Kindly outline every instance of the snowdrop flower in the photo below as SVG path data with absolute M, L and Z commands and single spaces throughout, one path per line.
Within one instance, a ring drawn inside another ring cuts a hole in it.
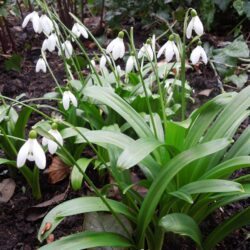
M 41 71 L 44 71 L 42 72 L 46 73 L 46 64 L 43 58 L 39 58 L 37 62 L 35 72 L 37 73 Z
M 41 16 L 39 22 L 40 20 L 40 24 L 44 33 L 47 35 L 48 35 L 54 30 L 53 23 L 48 16 L 44 14 L 44 15 Z
M 71 42 L 68 40 L 67 40 L 61 45 L 63 52 L 64 50 L 65 56 L 68 60 L 71 56 L 73 52 L 73 48 Z M 58 54 L 61 55 L 62 53 L 61 54 L 61 49 L 59 48 Z
M 42 147 L 41 146 L 38 142 L 36 138 L 37 138 L 37 134 L 36 131 L 32 130 L 31 130 L 29 134 L 29 138 L 23 145 L 20 149 L 17 156 L 17 167 L 22 167 L 25 163 L 27 159 L 30 161 L 34 161 L 38 168 L 43 169 L 45 168 L 46 164 L 46 157 Z
M 152 37 L 152 41 L 151 41 L 153 53 L 154 52 L 156 51 L 156 40 L 155 33 Z
M 57 142 L 56 142 L 53 140 L 49 139 L 45 137 L 43 137 L 42 142 L 43 146 L 48 146 L 48 152 L 49 150 L 50 154 L 54 154 L 57 150 L 58 146 L 58 143 L 61 147 L 63 144 L 63 139 L 61 135 L 57 129 L 57 125 L 58 124 L 54 123 L 52 124 L 52 128 L 47 132 L 54 137 Z
M 37 33 L 41 33 L 43 29 L 41 25 L 39 16 L 37 12 L 35 11 L 33 11 L 33 12 L 27 15 L 24 20 L 22 24 L 22 28 L 25 28 L 27 25 L 29 21 L 31 21 L 33 26 L 34 31 Z
M 138 69 L 136 59 L 134 55 L 130 55 L 128 59 L 126 64 L 125 71 L 126 73 L 130 73 L 133 69 L 135 67 L 137 71 Z
M 166 61 L 169 62 L 173 59 L 174 55 L 175 55 L 177 61 L 181 60 L 180 59 L 180 57 L 178 49 L 174 41 L 174 36 L 173 34 L 169 36 L 169 40 L 161 47 L 157 55 L 157 59 L 158 58 L 162 55 L 163 51 L 165 54 Z
M 53 52 L 55 49 L 57 45 L 59 48 L 59 43 L 57 35 L 54 33 L 52 33 L 49 37 L 44 40 L 42 46 L 41 50 L 43 51 L 50 50 L 48 51 Z
M 76 35 L 75 36 L 78 38 L 82 35 L 83 37 L 87 39 L 88 38 L 88 34 L 87 31 L 84 26 L 80 25 L 79 23 L 75 23 L 72 28 L 72 33 Z
M 102 69 L 106 68 L 106 64 L 108 60 L 109 63 L 111 63 L 110 58 L 106 55 L 107 56 L 103 55 L 102 55 L 100 59 L 100 66 L 99 64 L 101 70 Z
M 199 42 L 196 48 L 191 52 L 190 59 L 192 63 L 193 64 L 197 64 L 200 59 L 202 60 L 204 64 L 207 64 L 208 61 L 207 56 L 205 51 L 202 47 L 200 42 Z
M 77 101 L 76 97 L 69 91 L 67 90 L 68 91 L 64 91 L 63 95 L 63 99 L 62 100 L 64 109 L 67 110 L 69 109 L 70 101 L 73 105 L 73 106 L 77 107 L 78 104 Z
M 117 60 L 119 58 L 123 58 L 123 57 L 125 53 L 125 46 L 123 41 L 124 33 L 123 31 L 120 31 L 118 35 L 118 37 L 111 41 L 109 45 L 107 47 L 106 52 L 112 54 L 114 60 Z
M 191 15 L 192 17 L 187 27 L 186 34 L 187 38 L 190 39 L 192 35 L 192 30 L 194 30 L 195 31 L 197 35 L 201 36 L 204 32 L 203 24 L 202 23 L 200 19 L 197 14 L 197 13 L 193 8 L 191 11 Z
M 142 48 L 139 50 L 138 55 L 138 59 L 139 59 L 145 56 L 147 57 L 149 61 L 152 61 L 153 59 L 153 51 L 150 43 L 151 43 L 150 39 L 148 39 L 146 43 L 147 44 L 144 44 Z
M 116 72 L 119 77 L 121 77 L 123 73 L 121 68 L 119 64 L 117 67 L 116 65 Z

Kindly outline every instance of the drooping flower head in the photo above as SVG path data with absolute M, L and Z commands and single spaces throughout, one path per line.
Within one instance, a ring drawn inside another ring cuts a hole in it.
M 46 73 L 47 69 L 46 71 L 46 64 L 43 58 L 39 58 L 37 62 L 35 72 L 37 73 L 41 71 L 45 73 Z
M 106 49 L 106 51 L 107 53 L 112 55 L 113 59 L 116 60 L 119 58 L 123 58 L 123 57 L 125 54 L 125 46 L 123 41 L 124 33 L 123 31 L 120 31 L 117 38 L 116 38 L 110 42 Z
M 144 46 L 139 50 L 138 55 L 138 59 L 143 58 L 141 57 L 145 57 L 150 61 L 152 61 L 154 56 L 153 51 L 151 45 L 151 39 L 148 39 L 146 43 L 142 45 Z
M 174 41 L 174 36 L 172 33 L 169 37 L 169 39 L 160 49 L 157 55 L 157 59 L 158 58 L 162 55 L 163 52 L 165 55 L 166 61 L 169 62 L 173 59 L 174 55 L 175 56 L 177 61 L 181 60 L 180 59 L 180 57 L 178 49 Z
M 192 35 L 192 34 L 193 29 L 196 33 L 196 34 L 200 36 L 203 35 L 204 31 L 203 25 L 200 19 L 197 14 L 197 13 L 193 8 L 191 11 L 191 15 L 192 17 L 187 27 L 186 33 L 186 37 L 189 39 L 190 39 Z
M 54 140 L 44 137 L 43 136 L 42 142 L 43 146 L 48 146 L 48 151 L 52 154 L 56 153 L 57 150 L 59 145 L 62 146 L 63 144 L 63 139 L 61 135 L 57 129 L 57 123 L 53 123 L 50 130 L 47 132 L 55 138 L 56 142 Z
M 49 17 L 47 15 L 43 14 L 40 18 L 40 24 L 42 28 L 42 30 L 46 35 L 50 35 L 51 33 L 54 29 L 53 23 Z
M 50 50 L 48 51 L 53 52 L 57 46 L 58 48 L 59 46 L 59 41 L 57 35 L 54 33 L 52 33 L 49 37 L 44 40 L 42 46 L 42 51 Z
M 207 64 L 208 61 L 207 56 L 205 51 L 201 45 L 201 42 L 198 42 L 198 44 L 195 49 L 193 49 L 192 53 L 191 51 L 190 59 L 192 63 L 193 64 L 197 64 L 200 60 L 205 64 Z
M 25 28 L 30 21 L 32 22 L 33 28 L 35 32 L 40 34 L 41 33 L 43 29 L 41 23 L 40 24 L 40 19 L 38 13 L 39 12 L 34 11 L 33 12 L 29 14 L 25 17 L 23 22 L 22 24 L 22 28 Z
M 132 52 L 128 59 L 126 65 L 125 71 L 126 73 L 130 73 L 133 69 L 135 66 L 136 70 L 138 70 L 137 63 L 136 64 L 136 59 L 133 53 Z
M 65 56 L 67 59 L 71 58 L 73 51 L 73 47 L 70 41 L 68 40 L 65 41 L 65 42 L 61 44 L 61 48 L 59 46 L 58 50 L 59 48 L 58 54 L 61 55 L 62 55 L 62 53 L 61 49 L 64 51 L 65 55 Z
M 62 101 L 64 109 L 67 110 L 69 109 L 70 101 L 73 105 L 73 106 L 77 107 L 78 103 L 76 97 L 68 90 L 66 90 L 65 92 L 64 90 L 63 97 Z
M 80 25 L 79 23 L 75 23 L 72 28 L 72 33 L 78 38 L 82 35 L 83 37 L 87 39 L 88 38 L 88 34 L 87 31 L 84 26 Z
M 17 167 L 21 167 L 25 164 L 26 160 L 33 161 L 34 161 L 37 167 L 41 169 L 44 169 L 46 165 L 46 157 L 42 147 L 41 146 L 38 142 L 36 138 L 37 138 L 37 134 L 36 131 L 32 130 L 31 130 L 29 134 L 29 138 L 23 145 L 20 149 L 17 156 Z

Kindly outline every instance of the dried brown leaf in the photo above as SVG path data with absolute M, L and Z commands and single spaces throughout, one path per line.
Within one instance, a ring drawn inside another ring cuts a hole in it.
M 7 202 L 10 200 L 14 193 L 16 185 L 14 180 L 10 178 L 6 178 L 8 179 L 4 179 L 0 184 L 0 202 L 6 203 Z
M 212 92 L 214 89 L 213 88 L 211 89 L 206 89 L 199 92 L 198 95 L 203 96 L 209 97 Z

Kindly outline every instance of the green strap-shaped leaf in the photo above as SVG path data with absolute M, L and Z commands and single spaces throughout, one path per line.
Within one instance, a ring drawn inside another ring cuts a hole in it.
M 154 138 L 141 138 L 127 146 L 118 159 L 117 166 L 123 169 L 127 169 L 136 165 L 137 164 L 145 158 L 152 152 L 157 148 L 163 144 Z
M 16 166 L 16 162 L 14 161 L 2 158 L 0 158 L 0 165 L 4 164 L 9 165 Z
M 105 211 L 109 212 L 109 210 L 100 198 L 96 197 L 81 197 L 64 202 L 52 209 L 44 218 L 38 233 L 38 237 L 39 241 L 42 241 L 48 237 L 48 236 L 57 226 L 65 217 L 83 213 L 92 212 Z M 128 207 L 121 203 L 110 199 L 105 199 L 109 204 L 114 212 L 122 214 L 132 221 L 136 221 L 135 217 L 131 210 Z M 46 223 L 50 223 L 51 226 L 49 230 L 44 233 L 42 233 L 46 224 Z
M 81 189 L 82 185 L 83 177 L 82 173 L 78 170 L 77 166 L 73 166 L 73 168 L 71 174 L 71 178 L 70 176 L 71 183 L 73 190 L 77 190 Z M 85 172 L 86 169 L 89 165 L 92 160 L 93 159 L 81 158 L 77 160 L 77 163 L 83 172 Z
M 170 194 L 179 198 L 182 198 L 180 194 L 181 193 L 185 194 L 188 196 L 183 195 L 183 198 L 186 202 L 187 200 L 190 204 L 190 195 L 194 194 L 207 193 L 217 193 L 238 192 L 244 192 L 244 190 L 241 184 L 236 182 L 226 180 L 214 179 L 211 179 L 207 180 L 202 180 L 193 182 L 186 185 L 185 185 L 175 192 L 171 192 Z
M 250 156 L 238 156 L 240 157 L 236 157 L 223 162 L 215 167 L 206 172 L 205 173 L 201 178 L 202 179 L 218 178 L 225 177 L 230 175 L 236 170 L 243 168 L 250 167 Z
M 39 248 L 39 250 L 58 250 L 56 249 L 65 250 L 79 250 L 92 248 L 97 247 L 115 247 L 128 248 L 133 246 L 133 244 L 126 238 L 125 237 L 118 234 L 106 232 L 90 232 L 86 231 L 86 232 L 77 233 L 66 237 L 62 237 L 62 238 L 56 241 Z
M 114 110 L 118 113 L 127 121 L 140 137 L 152 137 L 153 135 L 152 131 L 139 114 L 127 103 L 119 96 L 112 91 L 108 88 L 102 87 L 93 86 L 89 87 L 84 88 L 84 94 L 86 97 L 90 97 L 101 102 Z
M 229 140 L 225 139 L 220 139 L 218 140 L 210 141 L 210 142 L 198 145 L 192 148 L 181 153 L 175 157 L 170 161 L 168 163 L 162 170 L 158 175 L 152 184 L 145 198 L 139 213 L 138 217 L 137 230 L 139 239 L 138 239 L 140 248 L 144 243 L 144 236 L 146 229 L 150 222 L 157 206 L 163 194 L 171 180 L 175 177 L 176 174 L 186 166 L 192 162 L 196 160 L 214 153 L 218 151 L 223 149 L 229 145 Z
M 185 214 L 179 213 L 172 213 L 174 214 L 169 214 L 160 219 L 159 225 L 166 231 L 190 237 L 192 239 L 200 246 L 201 246 L 201 233 L 199 228 L 195 221 L 189 216 Z
M 250 207 L 249 207 L 225 221 L 221 224 L 214 230 L 212 232 L 207 238 L 204 243 L 204 250 L 210 250 L 214 248 L 218 242 L 219 242 L 232 232 L 237 229 L 250 224 Z

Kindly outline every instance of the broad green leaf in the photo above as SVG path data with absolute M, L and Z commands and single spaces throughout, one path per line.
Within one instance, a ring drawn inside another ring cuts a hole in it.
M 4 66 L 7 71 L 11 71 L 11 70 L 15 71 L 20 72 L 21 68 L 21 66 L 23 59 L 21 55 L 17 54 L 13 54 L 11 57 L 4 62 Z
M 144 200 L 138 216 L 137 230 L 138 232 L 139 242 L 140 246 L 143 246 L 145 232 L 151 220 L 157 206 L 162 196 L 168 185 L 176 175 L 180 171 L 186 166 L 192 162 L 203 157 L 210 155 L 227 147 L 230 142 L 226 139 L 220 139 L 198 145 L 192 148 L 181 153 L 175 157 L 170 161 L 167 164 L 158 175 L 153 182 Z
M 166 231 L 190 237 L 192 239 L 200 246 L 201 246 L 201 233 L 199 228 L 195 221 L 189 216 L 185 214 L 179 213 L 172 213 L 174 214 L 169 214 L 160 219 L 159 225 Z
M 9 165 L 16 166 L 16 162 L 14 161 L 2 158 L 0 158 L 0 165 L 4 164 Z
M 247 44 L 244 40 L 243 36 L 241 36 L 235 40 L 230 44 L 226 46 L 223 50 L 227 56 L 234 57 L 236 58 L 240 57 L 247 58 L 249 57 L 249 49 Z
M 243 73 L 239 75 L 234 75 L 236 74 L 226 77 L 224 80 L 225 83 L 231 82 L 237 86 L 237 88 L 241 89 L 247 81 L 248 79 L 248 75 L 245 73 Z
M 145 158 L 152 152 L 157 148 L 163 144 L 157 140 L 153 138 L 141 138 L 127 146 L 118 159 L 117 165 L 118 167 L 123 169 L 127 169 L 134 166 Z
M 93 86 L 95 87 L 86 87 L 84 90 L 84 96 L 92 98 L 108 106 L 114 110 L 118 113 L 127 121 L 140 137 L 148 137 L 148 136 L 152 137 L 152 133 L 149 127 L 144 121 L 142 117 L 127 103 L 120 97 L 116 94 L 110 90 L 110 88 L 99 87 Z
M 103 211 L 109 212 L 109 208 L 104 204 L 101 198 L 95 197 L 81 197 L 64 202 L 52 209 L 44 218 L 38 233 L 38 238 L 40 242 L 47 238 L 50 233 L 58 226 L 58 224 L 62 222 L 65 217 L 79 214 L 83 213 Z M 115 201 L 110 199 L 106 199 L 106 200 L 115 213 L 119 213 L 125 215 L 128 219 L 132 221 L 137 221 L 134 215 L 132 212 L 127 206 L 120 202 Z M 43 234 L 43 230 L 46 224 L 47 223 L 51 223 L 51 228 Z
M 230 175 L 236 170 L 243 168 L 250 167 L 250 156 L 238 156 L 240 157 L 236 157 L 223 162 L 220 164 L 204 173 L 205 174 L 201 176 L 201 179 L 206 179 L 219 178 L 226 177 Z
M 179 197 L 181 192 L 182 193 L 189 195 L 195 194 L 206 193 L 213 193 L 232 192 L 244 192 L 242 185 L 236 182 L 226 180 L 215 179 L 211 179 L 207 180 L 202 180 L 193 182 L 186 185 L 185 185 L 178 190 L 177 191 L 177 195 L 176 192 L 171 192 L 170 194 Z
M 71 174 L 71 178 L 70 176 L 71 183 L 73 190 L 77 190 L 81 189 L 82 186 L 83 176 L 79 170 L 78 170 L 77 166 L 74 165 Z M 93 159 L 81 158 L 76 161 L 76 162 L 84 173 L 86 169 L 89 165 L 92 160 Z
M 250 207 L 248 207 L 222 223 L 216 228 L 212 231 L 206 239 L 203 246 L 204 246 L 204 250 L 209 250 L 213 249 L 216 245 L 228 235 L 235 230 L 244 226 L 250 224 Z
M 133 246 L 133 244 L 126 238 L 125 237 L 118 234 L 105 232 L 90 232 L 86 231 L 86 232 L 77 233 L 69 236 L 63 237 L 60 239 L 56 241 L 39 248 L 39 250 L 54 250 L 58 249 L 63 250 L 79 250 L 92 248 L 97 247 L 119 247 L 128 248 Z

